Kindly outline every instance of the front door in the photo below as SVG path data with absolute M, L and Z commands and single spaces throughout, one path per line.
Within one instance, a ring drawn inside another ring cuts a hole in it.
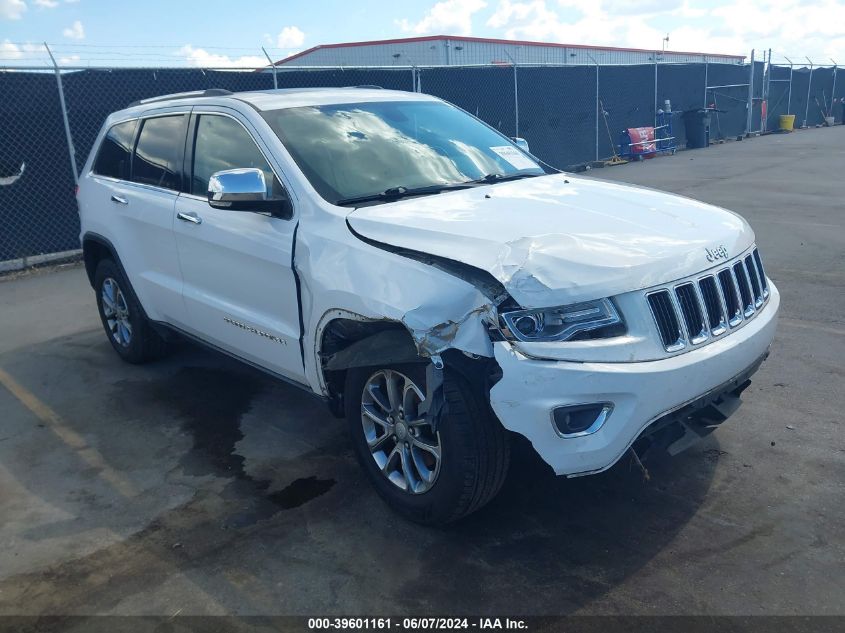
M 176 199 L 174 229 L 182 272 L 188 331 L 228 352 L 299 382 L 305 382 L 299 339 L 299 308 L 295 276 L 291 266 L 295 221 L 270 216 L 265 213 L 214 209 L 207 202 L 208 179 L 217 171 L 239 168 L 257 168 L 263 170 L 271 195 L 284 195 L 282 186 L 247 127 L 248 123 L 223 114 L 208 113 L 191 116 L 185 172 L 190 175 L 188 190 Z

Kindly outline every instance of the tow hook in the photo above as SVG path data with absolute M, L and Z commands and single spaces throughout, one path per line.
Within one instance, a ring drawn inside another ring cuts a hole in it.
M 648 470 L 643 464 L 641 460 L 636 451 L 632 445 L 629 449 L 630 455 L 631 453 L 633 463 L 639 468 L 642 474 L 644 482 L 648 482 L 651 478 Z

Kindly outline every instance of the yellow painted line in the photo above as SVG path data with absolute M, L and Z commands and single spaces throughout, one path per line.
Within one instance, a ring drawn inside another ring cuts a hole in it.
M 803 329 L 814 330 L 839 335 L 845 336 L 845 330 L 831 327 L 810 321 L 804 321 L 787 318 L 780 318 L 779 322 L 786 325 Z
M 276 595 L 267 590 L 266 584 L 243 568 L 235 568 L 223 570 L 223 578 L 227 581 L 231 588 L 240 594 L 242 600 L 246 601 L 255 611 L 267 613 L 272 612 L 277 608 L 279 599 Z
M 19 401 L 40 420 L 65 444 L 75 451 L 83 461 L 98 471 L 99 476 L 125 497 L 134 497 L 139 493 L 133 485 L 110 466 L 96 448 L 89 446 L 83 437 L 69 427 L 55 411 L 19 383 L 9 374 L 0 367 L 0 383 Z

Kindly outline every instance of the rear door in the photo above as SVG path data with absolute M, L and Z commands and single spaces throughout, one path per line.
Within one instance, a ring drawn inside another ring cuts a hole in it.
M 92 230 L 101 234 L 111 241 L 141 303 L 150 318 L 179 325 L 184 322 L 185 311 L 181 288 L 182 281 L 173 229 L 173 215 L 178 192 L 182 185 L 181 169 L 188 118 L 187 112 L 165 112 L 117 124 L 107 132 L 93 166 L 91 177 L 95 184 L 90 202 L 108 211 L 100 216 L 102 226 L 93 226 Z
M 264 171 L 270 196 L 286 195 L 280 180 L 267 159 L 269 152 L 249 122 L 232 110 L 194 112 L 191 118 L 184 172 L 190 176 L 186 190 L 176 201 L 175 233 L 183 277 L 183 292 L 190 332 L 223 349 L 260 366 L 300 382 L 305 382 L 299 339 L 300 333 L 298 296 L 295 276 L 291 266 L 296 220 L 273 217 L 265 213 L 214 209 L 207 202 L 208 179 L 217 171 L 240 168 L 257 168 Z

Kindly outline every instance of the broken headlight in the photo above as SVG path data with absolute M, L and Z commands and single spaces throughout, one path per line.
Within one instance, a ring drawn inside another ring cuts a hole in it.
M 505 338 L 526 342 L 558 342 L 589 338 L 603 338 L 624 334 L 625 329 L 621 317 L 610 299 L 599 300 L 543 309 L 516 310 L 502 313 L 501 317 Z

